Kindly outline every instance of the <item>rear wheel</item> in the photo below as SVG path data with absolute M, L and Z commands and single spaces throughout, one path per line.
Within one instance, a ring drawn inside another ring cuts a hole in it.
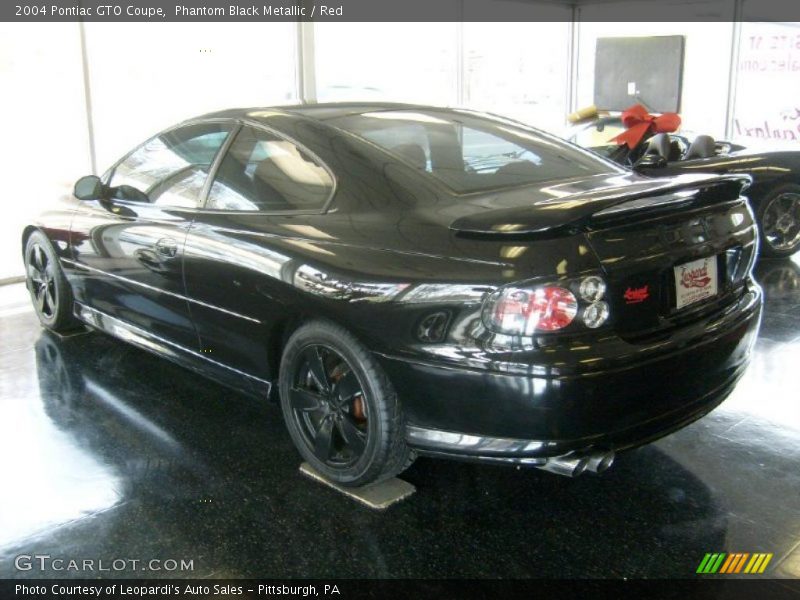
M 42 325 L 56 332 L 68 331 L 79 325 L 73 314 L 73 302 L 71 290 L 64 275 L 55 252 L 46 236 L 41 231 L 36 231 L 31 234 L 26 243 L 24 256 L 26 271 L 26 283 L 37 315 Z
M 289 339 L 284 350 L 280 371 L 280 392 L 282 409 L 289 433 L 304 459 L 317 471 L 334 482 L 347 486 L 361 486 L 392 477 L 411 464 L 412 456 L 405 442 L 402 410 L 396 394 L 387 377 L 368 350 L 346 330 L 332 323 L 316 321 L 299 328 Z
M 769 193 L 760 203 L 757 214 L 762 236 L 761 253 L 766 256 L 775 257 L 785 257 L 791 255 L 800 248 L 800 186 L 790 184 L 778 188 Z

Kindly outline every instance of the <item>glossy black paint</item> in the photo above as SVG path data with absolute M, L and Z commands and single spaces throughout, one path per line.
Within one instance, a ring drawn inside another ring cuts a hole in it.
M 744 371 L 759 322 L 762 296 L 749 274 L 757 242 L 751 213 L 738 194 L 742 179 L 702 175 L 654 180 L 607 164 L 608 174 L 478 194 L 457 195 L 400 159 L 325 123 L 325 117 L 398 106 L 332 106 L 222 112 L 204 118 L 264 125 L 299 143 L 321 159 L 336 177 L 335 194 L 323 211 L 273 214 L 162 207 L 130 201 L 82 201 L 69 197 L 26 230 L 42 229 L 54 243 L 78 304 L 77 313 L 85 322 L 247 392 L 264 397 L 277 377 L 282 345 L 298 323 L 321 317 L 342 324 L 375 353 L 397 388 L 408 419 L 408 440 L 418 451 L 489 459 L 542 461 L 545 457 L 598 448 L 627 448 L 661 436 L 699 417 L 721 402 Z M 563 334 L 512 340 L 488 330 L 480 317 L 486 296 L 509 283 L 558 282 L 590 273 L 602 273 L 607 280 L 614 314 L 609 324 L 593 331 L 575 325 Z M 718 298 L 678 313 L 670 305 L 669 277 L 675 264 L 717 254 L 722 281 Z M 599 218 L 597 212 L 636 199 L 658 198 L 689 189 L 696 201 L 676 209 L 657 205 L 640 213 Z M 627 286 L 652 285 L 653 299 L 645 311 L 628 307 L 620 300 Z M 431 337 L 425 324 L 435 316 L 440 332 Z

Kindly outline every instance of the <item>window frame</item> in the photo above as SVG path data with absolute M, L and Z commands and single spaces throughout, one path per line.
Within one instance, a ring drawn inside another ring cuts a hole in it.
M 237 124 L 231 135 L 221 147 L 210 169 L 208 178 L 201 195 L 202 202 L 195 211 L 207 214 L 267 215 L 319 215 L 327 213 L 338 189 L 338 180 L 335 174 L 325 161 L 320 158 L 318 154 L 309 149 L 306 145 L 280 131 L 261 122 L 245 118 L 234 119 Z M 327 198 L 318 209 L 261 210 L 257 211 L 207 208 L 208 197 L 217 173 L 235 140 L 244 127 L 251 127 L 262 131 L 294 145 L 309 156 L 326 171 L 331 180 L 331 188 Z
M 226 138 L 217 150 L 209 166 L 208 176 L 198 197 L 196 207 L 176 206 L 165 204 L 157 205 L 152 202 L 145 203 L 128 200 L 115 200 L 115 202 L 123 206 L 139 207 L 143 206 L 156 207 L 166 210 L 197 211 L 205 204 L 206 194 L 206 187 L 219 158 L 224 149 L 228 146 L 232 138 L 239 130 L 239 124 L 235 119 L 225 118 L 189 119 L 188 120 L 161 130 L 133 148 L 109 167 L 100 178 L 103 185 L 108 185 L 113 177 L 118 167 L 139 150 L 161 136 L 185 127 L 196 125 L 211 124 L 218 123 L 232 126 Z
M 317 215 L 326 214 L 330 209 L 339 186 L 338 179 L 333 170 L 318 154 L 296 139 L 275 128 L 253 119 L 234 117 L 212 117 L 191 119 L 169 127 L 155 134 L 130 150 L 105 171 L 100 180 L 107 186 L 118 166 L 142 147 L 162 135 L 183 127 L 201 124 L 219 123 L 232 125 L 226 139 L 217 151 L 210 165 L 207 178 L 198 198 L 198 205 L 194 207 L 161 205 L 161 209 L 185 213 L 255 215 Z M 246 126 L 253 127 L 275 136 L 296 146 L 310 157 L 326 171 L 331 180 L 331 188 L 328 196 L 319 209 L 268 210 L 262 211 L 253 211 L 207 208 L 208 195 L 221 164 L 239 133 Z M 119 200 L 120 205 L 129 205 L 135 207 L 156 205 L 151 203 L 143 204 L 139 202 Z

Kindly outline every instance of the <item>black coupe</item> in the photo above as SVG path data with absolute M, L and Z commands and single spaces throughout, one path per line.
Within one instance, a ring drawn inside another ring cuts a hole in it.
M 364 485 L 399 473 L 419 454 L 529 465 L 568 475 L 607 469 L 617 451 L 659 438 L 703 416 L 727 396 L 745 369 L 760 320 L 761 292 L 750 276 L 758 241 L 752 213 L 741 193 L 747 176 L 686 175 L 672 178 L 642 177 L 579 147 L 511 121 L 467 111 L 392 104 L 335 104 L 222 111 L 188 121 L 156 135 L 123 157 L 100 178 L 88 176 L 77 181 L 75 192 L 24 230 L 22 245 L 29 290 L 41 322 L 55 332 L 86 324 L 257 396 L 279 399 L 290 435 L 303 457 L 325 476 L 344 485 Z

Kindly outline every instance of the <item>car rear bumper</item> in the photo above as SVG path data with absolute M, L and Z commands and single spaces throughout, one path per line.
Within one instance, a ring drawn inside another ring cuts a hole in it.
M 760 322 L 762 292 L 754 283 L 723 319 L 701 321 L 658 344 L 658 351 L 646 353 L 641 360 L 628 359 L 625 365 L 566 376 L 533 376 L 503 372 L 503 364 L 487 364 L 485 369 L 381 355 L 379 357 L 391 380 L 396 383 L 407 418 L 407 442 L 420 453 L 474 460 L 542 465 L 549 458 L 625 449 L 652 441 L 679 429 L 708 413 L 727 397 L 746 368 Z M 541 365 L 533 365 L 531 372 L 541 372 Z

